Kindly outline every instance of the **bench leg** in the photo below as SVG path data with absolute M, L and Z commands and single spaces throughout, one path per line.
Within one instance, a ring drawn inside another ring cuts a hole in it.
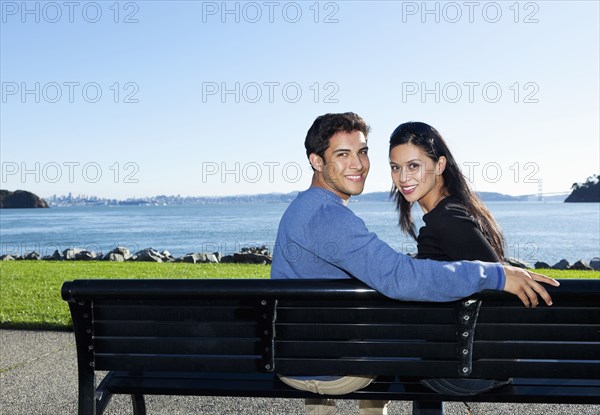
M 133 407 L 133 411 L 134 415 L 146 415 L 146 409 L 145 405 L 144 396 L 140 394 L 133 394 L 135 395 L 131 395 Z
M 412 415 L 444 415 L 443 401 L 436 402 L 432 401 L 413 401 L 413 408 Z

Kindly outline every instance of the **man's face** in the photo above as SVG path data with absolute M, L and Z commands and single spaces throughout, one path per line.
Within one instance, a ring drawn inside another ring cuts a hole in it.
M 359 195 L 363 190 L 370 165 L 368 154 L 367 140 L 363 133 L 359 131 L 354 131 L 349 133 L 343 132 L 339 132 L 333 135 L 330 140 L 328 149 L 324 152 L 324 160 L 315 154 L 311 154 L 311 163 L 317 170 L 316 175 L 320 186 L 335 193 L 346 201 L 353 195 Z

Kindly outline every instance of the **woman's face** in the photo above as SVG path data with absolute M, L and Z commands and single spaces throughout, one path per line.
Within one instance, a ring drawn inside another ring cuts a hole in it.
M 445 157 L 441 156 L 437 163 L 425 154 L 426 153 L 419 147 L 412 144 L 403 144 L 393 147 L 390 153 L 390 158 L 391 176 L 394 184 L 402 196 L 409 202 L 418 202 L 423 207 L 430 205 L 434 206 L 441 197 L 443 188 L 443 183 L 441 179 L 441 174 L 445 166 Z

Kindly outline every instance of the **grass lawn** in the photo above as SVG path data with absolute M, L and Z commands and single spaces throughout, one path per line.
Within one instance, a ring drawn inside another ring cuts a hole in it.
M 63 281 L 78 279 L 115 278 L 162 278 L 166 279 L 207 278 L 269 278 L 270 267 L 262 265 L 169 263 L 129 262 L 124 263 L 101 261 L 0 261 L 0 328 L 33 328 L 66 329 L 71 328 L 71 321 L 67 303 L 62 300 L 60 292 Z
M 64 281 L 76 279 L 113 278 L 269 278 L 270 266 L 260 265 L 167 263 L 85 261 L 0 261 L 0 328 L 27 328 L 68 329 L 72 326 L 67 303 L 61 299 L 60 290 Z M 576 271 L 538 270 L 537 272 L 559 279 L 570 278 L 591 278 L 600 279 L 600 272 L 590 271 Z

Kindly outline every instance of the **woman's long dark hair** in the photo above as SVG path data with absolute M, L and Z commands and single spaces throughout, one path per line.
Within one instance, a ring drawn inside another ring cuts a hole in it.
M 443 138 L 436 129 L 422 122 L 408 122 L 398 126 L 391 135 L 389 146 L 389 154 L 396 145 L 407 144 L 412 144 L 423 150 L 428 157 L 437 162 L 442 155 L 446 158 L 446 166 L 442 174 L 444 181 L 444 188 L 448 194 L 458 199 L 475 221 L 476 225 L 493 248 L 500 260 L 504 260 L 504 252 L 505 240 L 497 223 L 491 214 L 476 194 L 472 191 Z M 414 222 L 411 215 L 411 210 L 413 203 L 407 201 L 398 190 L 394 183 L 389 196 L 394 198 L 399 216 L 399 224 L 403 232 L 408 234 L 417 239 Z

